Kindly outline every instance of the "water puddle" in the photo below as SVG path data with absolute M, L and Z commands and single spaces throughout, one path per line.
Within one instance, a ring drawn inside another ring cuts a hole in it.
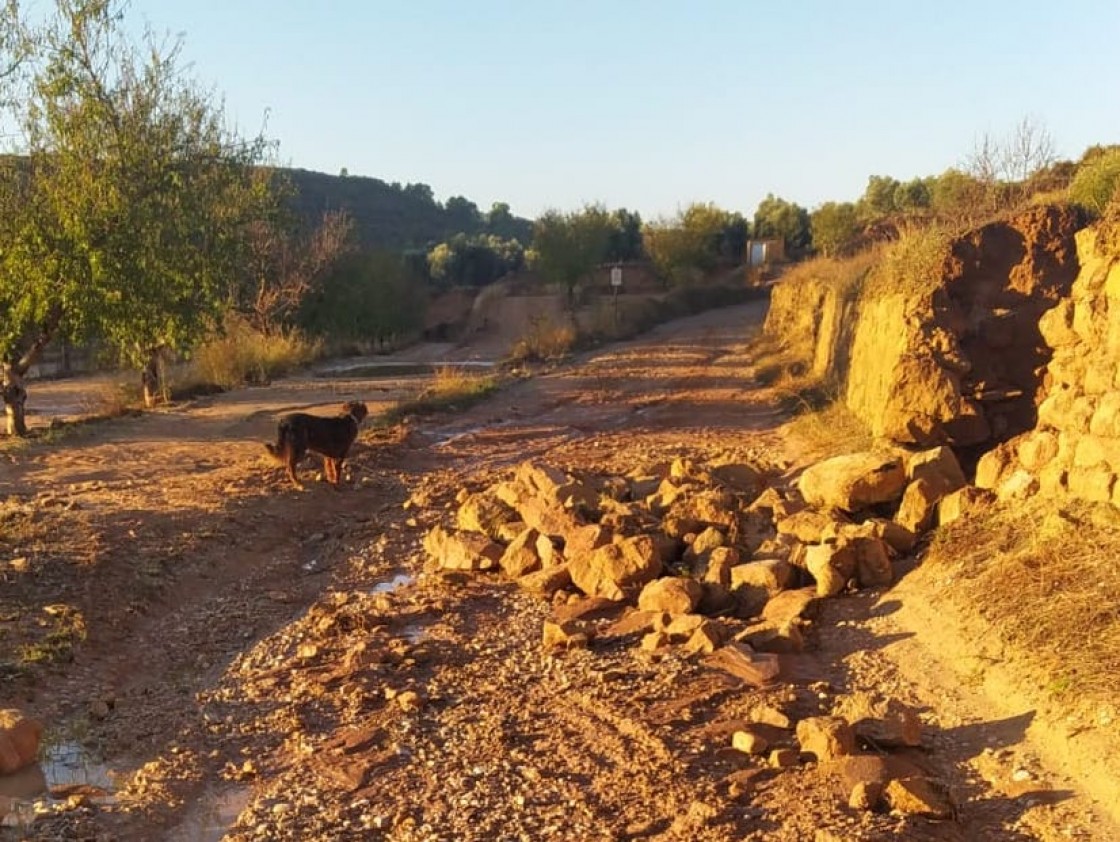
M 44 748 L 41 763 L 46 779 L 52 792 L 79 787 L 97 789 L 107 793 L 114 789 L 113 774 L 108 767 L 83 745 L 73 740 L 59 742 Z
M 112 803 L 114 786 L 113 772 L 88 749 L 77 741 L 65 740 L 43 747 L 40 762 L 10 775 L 0 777 L 0 826 L 22 828 L 26 827 L 34 821 L 39 811 L 35 804 L 49 803 L 53 799 L 63 800 L 72 795 L 83 795 L 95 803 L 105 804 Z
M 403 586 L 410 584 L 415 580 L 412 575 L 404 573 L 398 573 L 389 579 L 378 583 L 371 587 L 368 592 L 372 594 L 386 594 L 391 593 Z
M 456 443 L 462 439 L 472 436 L 480 432 L 498 427 L 499 425 L 496 424 L 492 425 L 483 425 L 470 427 L 463 430 L 447 434 L 438 438 L 432 443 L 432 447 L 437 448 L 444 448 Z
M 395 361 L 375 362 L 364 361 L 347 365 L 334 366 L 316 371 L 314 377 L 337 379 L 370 379 L 430 375 L 443 368 L 486 369 L 495 367 L 493 362 L 475 361 L 438 362 L 424 363 Z
M 165 838 L 170 842 L 220 842 L 236 823 L 238 818 L 248 805 L 251 797 L 251 789 L 246 786 L 237 786 L 217 791 L 210 791 L 197 803 L 189 807 L 183 821 Z

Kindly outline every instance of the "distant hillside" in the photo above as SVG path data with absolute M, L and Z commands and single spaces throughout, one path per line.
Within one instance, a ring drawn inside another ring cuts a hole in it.
M 300 216 L 314 222 L 327 210 L 345 209 L 353 217 L 356 236 L 363 247 L 399 251 L 427 249 L 459 233 L 473 234 L 486 233 L 519 240 L 527 246 L 531 238 L 532 221 L 512 216 L 507 205 L 500 203 L 485 212 L 464 197 L 451 197 L 443 205 L 436 201 L 429 185 L 388 183 L 376 178 L 345 175 L 332 175 L 300 169 L 282 170 L 291 180 L 296 190 L 295 207 Z

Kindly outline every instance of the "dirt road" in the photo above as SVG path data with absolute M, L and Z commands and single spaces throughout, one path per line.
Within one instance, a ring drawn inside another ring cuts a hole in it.
M 496 578 L 423 574 L 422 535 L 448 514 L 459 491 L 479 489 L 525 459 L 541 459 L 567 470 L 626 471 L 679 456 L 700 460 L 729 457 L 766 466 L 778 480 L 803 461 L 777 398 L 753 381 L 751 340 L 764 308 L 756 303 L 673 322 L 640 339 L 586 355 L 573 364 L 511 385 L 483 404 L 453 416 L 363 434 L 347 489 L 291 490 L 260 448 L 281 409 L 329 406 L 353 397 L 389 404 L 410 384 L 302 380 L 205 399 L 185 408 L 85 427 L 61 440 L 0 454 L 4 557 L 24 560 L 1 569 L 0 642 L 5 673 L 0 706 L 20 706 L 47 722 L 52 730 L 51 784 L 96 784 L 70 809 L 39 820 L 13 837 L 93 839 L 692 840 L 1004 840 L 1116 838 L 1079 783 L 1062 777 L 1030 735 L 1031 710 L 1009 715 L 939 673 L 938 642 L 899 606 L 902 591 L 868 592 L 827 602 L 806 654 L 783 657 L 783 682 L 753 691 L 681 654 L 647 654 L 620 636 L 557 655 L 541 650 L 541 627 L 552 606 Z M 827 712 L 836 699 L 859 690 L 877 690 L 921 709 L 926 738 L 900 760 L 943 783 L 955 807 L 954 818 L 938 820 L 850 809 L 844 777 L 810 763 L 783 771 L 750 764 L 729 743 L 736 724 L 765 706 L 798 718 Z M 49 644 L 50 664 L 27 663 L 28 646 Z

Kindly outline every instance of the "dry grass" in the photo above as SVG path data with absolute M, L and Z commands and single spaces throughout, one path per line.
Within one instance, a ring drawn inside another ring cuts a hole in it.
M 545 361 L 561 359 L 571 352 L 579 338 L 577 328 L 569 322 L 558 324 L 554 323 L 547 317 L 536 317 L 531 320 L 529 331 L 514 343 L 507 356 L 508 362 Z
M 171 391 L 177 394 L 192 393 L 211 387 L 230 389 L 245 385 L 268 383 L 274 378 L 306 364 L 321 356 L 322 346 L 320 342 L 308 340 L 297 332 L 269 335 L 258 333 L 240 320 L 228 319 L 222 333 L 198 347 L 194 352 L 189 366 L 172 378 Z
M 867 449 L 873 444 L 873 438 L 868 427 L 849 410 L 842 400 L 840 386 L 822 381 L 811 373 L 806 362 L 772 336 L 761 334 L 752 341 L 750 349 L 755 381 L 764 388 L 770 389 L 793 417 L 787 428 L 788 432 L 801 443 L 801 449 L 808 455 L 819 458 Z
M 459 366 L 445 366 L 436 370 L 433 378 L 413 400 L 403 401 L 380 415 L 376 420 L 377 426 L 388 426 L 398 422 L 407 416 L 423 415 L 441 411 L 464 409 L 480 401 L 498 389 L 501 385 L 498 376 L 489 372 L 479 372 Z
M 802 450 L 816 458 L 823 458 L 870 449 L 874 442 L 870 429 L 830 390 L 823 388 L 799 398 L 801 402 L 801 409 L 787 427 L 790 435 L 800 441 Z
M 868 274 L 881 260 L 887 246 L 877 246 L 846 258 L 818 257 L 798 263 L 782 275 L 782 284 L 810 283 L 815 285 L 831 287 L 843 293 L 857 294 Z
M 1052 501 L 1039 500 L 1012 508 L 998 507 L 984 514 L 961 519 L 938 531 L 925 563 L 952 566 L 957 585 L 954 595 L 979 608 L 980 613 L 1012 654 L 1021 657 L 1048 679 L 1050 692 L 1114 698 L 1120 667 L 1120 564 L 1120 514 L 1112 506 L 1072 503 L 1059 511 Z

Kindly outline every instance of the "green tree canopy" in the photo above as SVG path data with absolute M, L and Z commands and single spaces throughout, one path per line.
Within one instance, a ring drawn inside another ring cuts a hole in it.
M 534 224 L 533 250 L 535 254 L 535 267 L 548 282 L 563 286 L 567 292 L 570 306 L 574 306 L 576 285 L 589 277 L 593 270 L 605 259 L 613 226 L 611 217 L 602 205 L 591 204 L 578 211 L 566 213 L 551 210 L 542 215 Z
M 956 169 L 949 169 L 934 180 L 931 192 L 931 207 L 938 216 L 948 219 L 970 219 L 986 212 L 988 197 L 988 189 L 986 185 L 971 175 Z
M 492 283 L 508 273 L 520 270 L 525 264 L 525 252 L 520 242 L 514 239 L 506 240 L 494 235 L 469 236 L 460 234 L 432 249 L 428 255 L 428 268 L 431 279 L 441 286 L 460 286 L 479 287 Z
M 867 220 L 876 220 L 892 214 L 897 210 L 896 199 L 896 193 L 901 185 L 897 179 L 889 176 L 872 175 L 868 179 L 868 183 L 864 193 L 858 203 L 860 215 Z
M 642 220 L 639 213 L 630 211 L 624 208 L 618 208 L 611 213 L 611 227 L 605 259 L 612 262 L 622 262 L 640 260 L 643 256 Z
M 715 269 L 720 263 L 739 263 L 742 259 L 748 233 L 748 223 L 741 214 L 726 211 L 710 203 L 694 203 L 672 218 L 647 225 L 643 232 L 647 252 L 661 276 L 675 284 L 688 283 Z
M 809 214 L 807 210 L 792 202 L 768 194 L 766 198 L 760 202 L 754 217 L 753 236 L 760 239 L 769 238 L 780 238 L 784 240 L 787 253 L 791 256 L 802 254 L 810 248 L 812 241 Z
M 150 362 L 157 348 L 188 348 L 210 323 L 224 299 L 229 275 L 243 254 L 245 228 L 273 201 L 263 181 L 253 176 L 268 147 L 262 137 L 244 140 L 229 129 L 223 109 L 189 79 L 180 64 L 178 43 L 166 49 L 150 38 L 140 47 L 126 37 L 119 0 L 57 0 L 54 15 L 39 28 L 30 29 L 11 5 L 4 23 L 27 33 L 22 43 L 28 56 L 29 82 L 9 116 L 23 128 L 22 163 L 3 168 L 0 191 L 6 212 L 0 231 L 0 304 L 9 316 L 0 328 L 0 350 L 7 361 L 4 380 L 11 387 L 50 339 L 61 334 L 77 339 L 96 337 L 134 363 Z
M 401 255 L 382 250 L 349 254 L 337 263 L 321 284 L 303 300 L 299 318 L 300 324 L 311 333 L 338 339 L 365 342 L 371 339 L 381 343 L 418 333 L 423 325 L 424 310 L 428 296 L 423 276 Z
M 858 213 L 855 204 L 848 202 L 840 203 L 828 202 L 822 205 L 811 214 L 811 229 L 813 246 L 827 257 L 835 256 L 844 252 L 853 242 L 861 229 Z

